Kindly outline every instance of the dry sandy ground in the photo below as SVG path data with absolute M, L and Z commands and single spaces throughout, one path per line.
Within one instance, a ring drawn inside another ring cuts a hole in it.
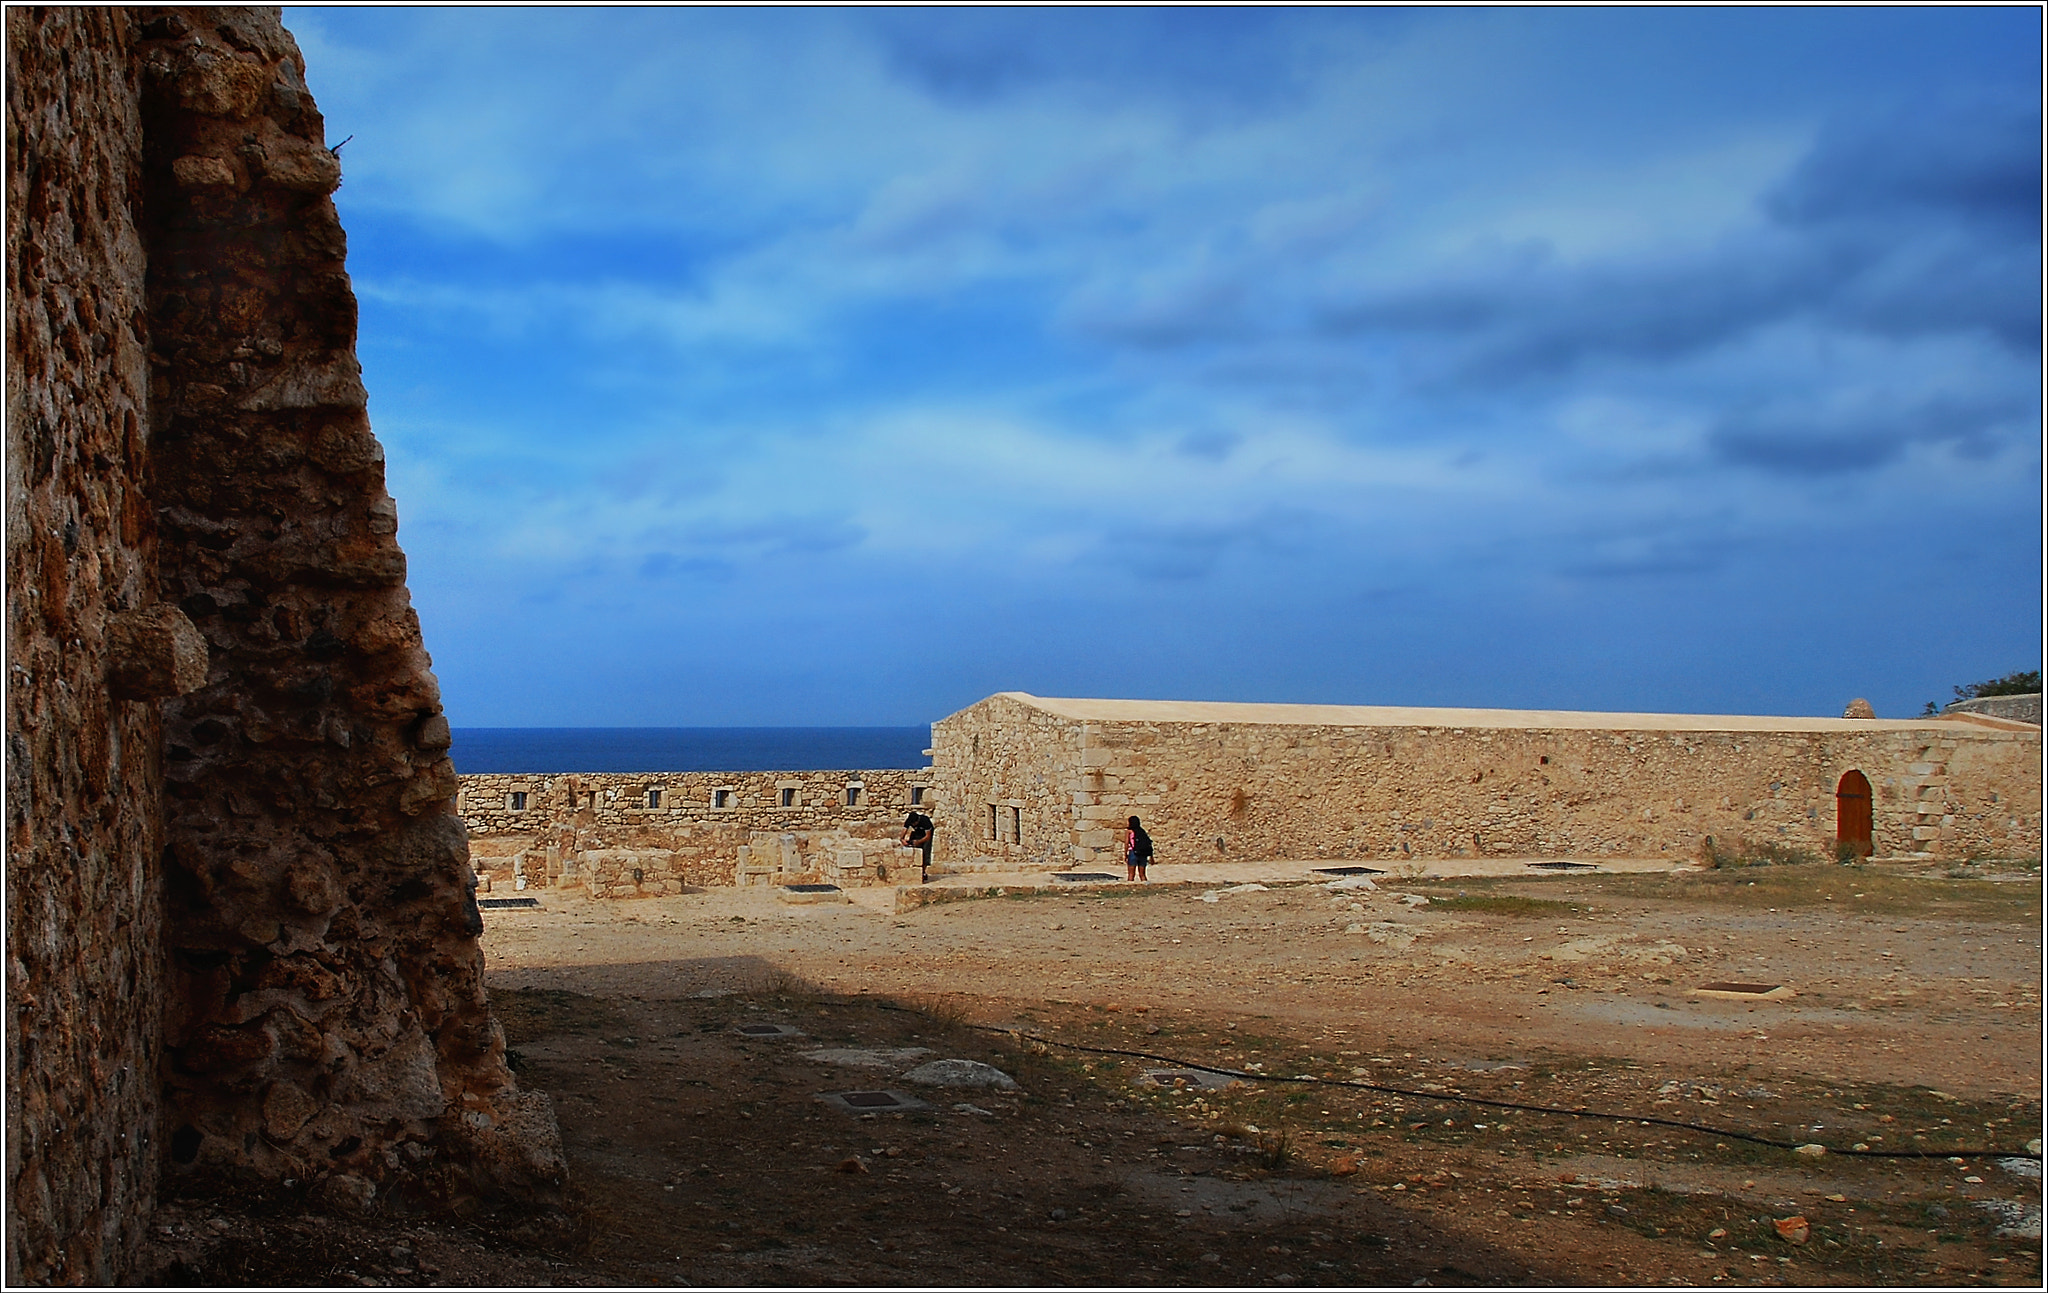
M 1496 862 L 1488 876 L 1376 876 L 1377 891 L 1330 891 L 1302 864 L 1276 864 L 1154 869 L 1152 886 L 1022 887 L 1018 877 L 954 877 L 961 899 L 895 912 L 882 890 L 849 902 L 795 906 L 764 890 L 603 904 L 544 895 L 542 909 L 486 912 L 490 988 L 527 1083 L 555 1095 L 575 1182 L 549 1215 L 375 1228 L 301 1215 L 285 1203 L 166 1210 L 168 1275 L 200 1282 L 707 1284 L 2039 1284 L 2039 1157 L 2041 1100 L 2041 892 L 2039 871 L 1828 866 L 1547 875 Z M 1017 1078 L 1014 1092 L 920 1087 L 903 1074 L 937 1058 L 977 1059 Z M 1179 1062 L 1257 1075 L 1220 1091 L 1147 1084 L 1144 1074 Z M 926 1107 L 859 1115 L 818 1098 L 852 1090 L 895 1090 Z M 1789 999 L 1724 1001 L 1691 993 L 1720 980 L 1786 985 Z M 1835 1149 L 1816 1157 L 1742 1137 Z M 788 1037 L 747 1036 L 748 1024 L 780 1023 Z

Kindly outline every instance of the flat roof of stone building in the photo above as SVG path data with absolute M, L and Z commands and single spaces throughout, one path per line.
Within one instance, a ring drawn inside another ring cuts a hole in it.
M 1327 726 L 1793 733 L 1916 730 L 1980 733 L 1987 728 L 2024 733 L 2042 730 L 2030 724 L 1975 715 L 1894 719 L 1855 719 L 1788 716 L 1758 716 L 1221 702 L 1059 698 L 1043 698 L 1019 691 L 998 694 L 1030 707 L 1079 721 Z

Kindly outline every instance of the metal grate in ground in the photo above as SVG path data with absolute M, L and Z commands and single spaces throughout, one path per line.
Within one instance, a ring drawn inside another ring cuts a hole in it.
M 885 1089 L 819 1093 L 816 1097 L 819 1101 L 832 1105 L 848 1112 L 863 1114 L 908 1112 L 931 1109 L 930 1105 L 914 1096 L 897 1090 Z

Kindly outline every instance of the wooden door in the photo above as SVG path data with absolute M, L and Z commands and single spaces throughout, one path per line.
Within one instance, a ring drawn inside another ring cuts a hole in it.
M 1850 846 L 1858 857 L 1870 857 L 1873 851 L 1873 815 L 1871 786 L 1864 774 L 1852 769 L 1839 780 L 1837 791 L 1837 843 Z

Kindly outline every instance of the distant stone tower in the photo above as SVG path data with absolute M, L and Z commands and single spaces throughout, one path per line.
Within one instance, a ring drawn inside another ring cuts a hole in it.
M 1849 702 L 1843 713 L 1843 718 L 1854 719 L 1873 719 L 1877 717 L 1871 704 L 1865 699 L 1859 697 Z

